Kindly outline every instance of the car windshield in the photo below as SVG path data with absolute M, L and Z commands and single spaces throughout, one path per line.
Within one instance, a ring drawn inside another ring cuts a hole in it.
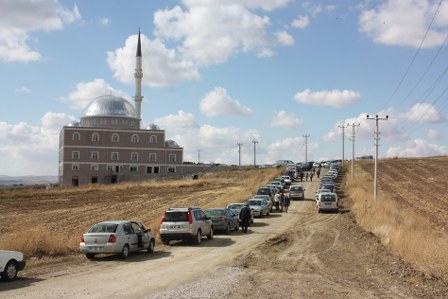
M 323 202 L 334 202 L 336 201 L 336 197 L 333 195 L 329 194 L 325 194 L 323 195 L 322 195 L 320 200 Z
M 303 189 L 300 187 L 291 187 L 291 191 L 300 191 Z
M 99 223 L 97 224 L 96 224 L 89 229 L 88 233 L 115 233 L 117 229 L 118 225 L 119 224 L 111 223 Z
M 167 211 L 164 216 L 163 218 L 163 222 L 184 222 L 188 221 L 188 212 L 184 211 L 171 211 L 169 212 Z
M 261 201 L 255 200 L 249 200 L 247 203 L 252 206 L 261 206 Z
M 204 211 L 207 216 L 218 216 L 225 215 L 225 214 L 224 210 L 218 209 L 209 209 L 211 210 L 206 210 Z

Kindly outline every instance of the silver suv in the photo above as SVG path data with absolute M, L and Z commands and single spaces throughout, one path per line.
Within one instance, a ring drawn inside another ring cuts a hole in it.
M 213 239 L 213 227 L 211 218 L 206 215 L 200 208 L 194 207 L 190 207 L 188 208 L 170 208 L 166 210 L 162 217 L 159 233 L 160 234 L 160 238 L 163 244 L 168 245 L 171 240 L 179 240 L 192 239 L 196 244 L 200 244 L 203 236 L 207 236 L 207 239 Z

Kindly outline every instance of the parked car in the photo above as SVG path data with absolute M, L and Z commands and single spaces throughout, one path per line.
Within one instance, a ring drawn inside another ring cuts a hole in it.
M 248 203 L 231 203 L 227 205 L 227 209 L 228 207 L 233 213 L 239 217 L 239 216 L 241 209 Z M 252 210 L 251 211 L 251 219 L 250 223 L 251 225 L 254 221 L 254 216 Z M 240 221 L 241 223 L 241 220 Z
M 239 231 L 239 215 L 235 215 L 230 209 L 226 208 L 212 208 L 204 210 L 204 211 L 207 216 L 211 218 L 215 232 L 216 231 L 220 230 L 225 232 L 225 234 L 229 234 L 231 230 Z
M 328 189 L 332 192 L 335 193 L 336 191 L 336 185 L 333 183 L 324 183 L 323 185 L 322 183 L 320 189 Z
M 269 201 L 268 202 L 270 212 L 272 212 L 273 208 L 273 198 L 272 200 L 269 196 L 265 195 L 254 195 L 253 198 L 265 199 Z
M 298 185 L 294 184 L 295 185 L 291 185 L 289 189 L 289 195 L 291 200 L 298 199 L 304 200 L 304 192 L 305 190 L 302 185 Z
M 269 203 L 267 199 L 262 199 L 252 198 L 247 201 L 255 217 L 261 217 L 264 215 L 270 215 L 270 208 L 271 210 Z
M 320 190 L 316 191 L 315 198 L 316 202 L 318 199 L 319 194 L 324 193 L 331 193 L 331 190 L 330 189 L 326 189 L 322 188 L 324 189 L 318 189 Z
M 290 176 L 289 175 L 285 175 L 281 177 L 284 179 L 284 184 L 286 188 L 287 186 L 287 188 L 291 185 L 292 181 Z
M 162 217 L 159 232 L 162 243 L 168 245 L 173 240 L 181 240 L 192 239 L 198 246 L 202 240 L 202 236 L 207 236 L 207 239 L 213 239 L 213 233 L 214 227 L 211 218 L 206 215 L 203 210 L 197 207 L 189 207 L 187 208 L 170 208 L 165 211 Z
M 262 187 L 258 188 L 258 189 L 256 193 L 256 195 L 265 195 L 269 196 L 269 197 L 273 202 L 274 193 L 270 187 Z
M 316 205 L 317 205 L 317 209 L 319 214 L 323 211 L 334 211 L 338 212 L 339 208 L 338 201 L 338 197 L 336 193 L 320 193 L 318 197 Z
M 26 261 L 23 253 L 18 251 L 0 250 L 0 276 L 1 280 L 7 281 L 11 281 L 16 279 L 18 272 L 24 269 L 26 264 Z
M 155 239 L 150 229 L 146 229 L 141 222 L 126 220 L 121 220 L 119 221 L 106 221 L 95 224 L 84 234 L 81 236 L 80 243 L 80 252 L 85 254 L 88 259 L 93 259 L 98 254 L 119 254 L 120 258 L 126 259 L 130 252 L 145 250 L 150 253 L 154 251 Z

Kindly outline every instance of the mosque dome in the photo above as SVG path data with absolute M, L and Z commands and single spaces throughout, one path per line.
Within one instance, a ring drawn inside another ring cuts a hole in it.
M 106 95 L 95 98 L 88 106 L 85 111 L 85 117 L 106 116 L 114 116 L 118 117 L 139 118 L 135 109 L 128 101 L 123 98 L 117 96 L 111 95 Z
M 171 148 L 176 148 L 180 147 L 177 143 L 177 142 L 171 139 L 170 140 L 166 140 L 165 142 L 165 146 Z
M 149 124 L 151 125 L 147 125 L 145 129 L 148 130 L 160 130 L 160 127 L 156 124 Z

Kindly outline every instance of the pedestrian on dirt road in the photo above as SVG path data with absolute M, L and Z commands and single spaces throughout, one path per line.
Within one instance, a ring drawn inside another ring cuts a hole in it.
M 285 193 L 284 195 L 283 190 L 280 195 L 280 202 L 281 212 L 283 212 L 285 205 Z
M 304 175 L 304 174 L 301 170 L 300 175 L 300 180 L 302 183 Z
M 288 196 L 284 196 L 284 200 L 285 212 L 288 213 L 288 209 L 290 205 L 290 199 L 289 194 Z
M 319 167 L 316 172 L 317 178 L 321 177 L 320 176 L 320 171 L 321 171 L 320 167 Z
M 274 202 L 276 210 L 279 211 L 280 209 L 280 193 L 277 192 L 274 196 Z
M 240 210 L 240 214 L 239 216 L 241 223 L 242 230 L 245 234 L 247 231 L 247 229 L 250 224 L 251 216 L 251 212 L 250 208 L 248 204 L 247 204 Z
M 311 183 L 312 182 L 314 174 L 313 173 L 312 171 L 309 176 L 310 178 Z
M 308 177 L 309 175 L 307 171 L 305 174 L 305 178 L 307 182 L 308 181 Z

